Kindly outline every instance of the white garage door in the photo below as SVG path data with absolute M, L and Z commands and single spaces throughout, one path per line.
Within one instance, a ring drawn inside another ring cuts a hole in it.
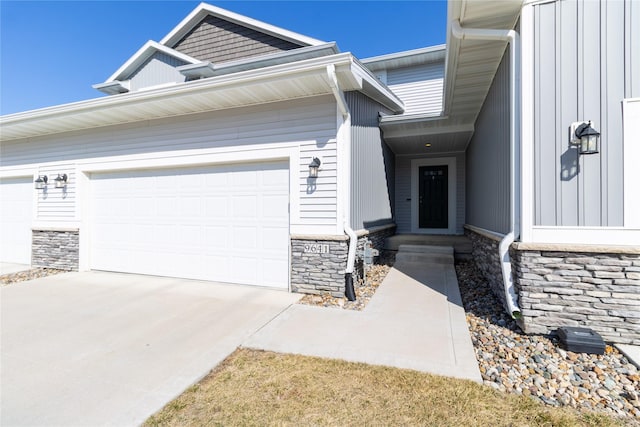
M 187 278 L 274 287 L 287 288 L 289 264 L 289 173 L 287 163 L 265 163 L 181 169 L 166 169 L 96 174 L 91 175 L 91 258 L 91 269 Z
M 30 264 L 31 260 L 31 227 L 34 189 L 32 179 L 28 178 L 9 178 L 0 180 L 0 261 L 9 263 Z

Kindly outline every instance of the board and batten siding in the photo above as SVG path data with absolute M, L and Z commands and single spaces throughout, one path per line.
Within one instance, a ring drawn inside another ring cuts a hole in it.
M 295 44 L 261 32 L 209 15 L 198 24 L 179 41 L 173 48 L 194 58 L 204 61 L 217 63 L 290 50 L 301 47 Z
M 442 111 L 443 101 L 444 62 L 438 62 L 406 67 L 386 70 L 386 85 L 401 99 L 405 106 L 405 110 L 404 114 L 438 114 Z
M 391 114 L 389 110 L 359 92 L 346 92 L 345 95 L 351 114 L 351 227 L 355 230 L 368 228 L 393 222 L 392 205 L 394 198 L 394 174 L 395 156 L 383 140 L 378 124 L 379 113 Z
M 412 160 L 419 159 L 455 158 L 456 172 L 456 212 L 455 219 L 456 223 L 455 230 L 456 234 L 463 234 L 463 228 L 465 221 L 465 153 L 448 153 L 446 154 L 435 154 L 427 156 L 403 155 L 397 155 L 395 165 L 396 176 L 395 183 L 395 220 L 397 227 L 396 231 L 398 234 L 403 233 L 412 233 L 412 182 Z M 413 185 L 418 185 L 417 181 Z
M 130 81 L 130 91 L 136 91 L 145 88 L 171 83 L 185 82 L 185 77 L 175 68 L 186 64 L 186 62 L 161 52 L 156 52 L 148 59 L 129 77 Z
M 535 182 L 534 225 L 547 226 L 623 226 L 624 186 L 636 183 L 624 183 L 622 99 L 640 97 L 640 3 L 632 0 L 610 1 L 559 1 L 536 4 L 533 11 L 534 139 L 534 160 Z M 569 147 L 568 135 L 571 122 L 592 120 L 594 128 L 601 133 L 599 154 L 579 156 L 575 147 Z
M 467 172 L 466 177 L 466 220 L 469 225 L 504 234 L 508 233 L 510 226 L 510 118 L 509 100 L 510 96 L 509 63 L 509 52 L 507 48 L 499 66 L 486 98 L 475 123 L 475 132 L 467 148 L 466 155 Z
M 50 182 L 47 193 L 39 195 L 37 220 L 64 223 L 78 220 L 75 186 L 78 164 L 104 164 L 106 171 L 112 163 L 114 170 L 118 169 L 119 157 L 150 159 L 163 159 L 168 152 L 209 149 L 224 149 L 233 151 L 233 147 L 254 146 L 267 147 L 271 144 L 299 147 L 300 162 L 299 167 L 300 223 L 310 225 L 336 225 L 337 174 L 336 169 L 336 150 L 337 116 L 335 100 L 329 95 L 298 100 L 229 110 L 94 129 L 23 140 L 2 142 L 2 169 L 7 170 L 33 167 L 41 174 L 48 174 Z M 313 191 L 308 190 L 308 165 L 314 156 L 322 157 L 322 172 Z M 70 176 L 66 193 L 54 188 L 52 180 L 60 172 Z

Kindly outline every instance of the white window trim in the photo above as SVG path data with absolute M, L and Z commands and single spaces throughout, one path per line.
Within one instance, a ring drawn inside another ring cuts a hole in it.
M 456 184 L 457 171 L 456 170 L 456 157 L 442 157 L 436 158 L 411 159 L 411 223 L 412 233 L 421 234 L 456 234 L 457 225 L 456 220 L 457 193 Z M 419 228 L 419 168 L 423 166 L 439 166 L 444 165 L 448 166 L 448 228 Z

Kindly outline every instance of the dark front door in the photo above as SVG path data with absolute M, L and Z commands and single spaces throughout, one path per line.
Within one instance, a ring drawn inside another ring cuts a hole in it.
M 424 166 L 419 168 L 419 228 L 448 228 L 448 165 L 442 165 L 440 166 Z

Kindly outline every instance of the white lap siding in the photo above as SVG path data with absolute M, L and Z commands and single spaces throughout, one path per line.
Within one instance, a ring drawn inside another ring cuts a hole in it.
M 100 170 L 121 169 L 122 161 L 146 161 L 166 159 L 167 166 L 175 158 L 179 164 L 181 155 L 208 154 L 207 161 L 216 164 L 216 153 L 242 152 L 237 161 L 260 162 L 261 148 L 286 148 L 296 153 L 298 186 L 297 193 L 290 196 L 298 201 L 298 212 L 292 212 L 290 223 L 308 227 L 319 226 L 323 232 L 336 230 L 337 205 L 336 142 L 337 124 L 335 100 L 327 95 L 297 100 L 158 120 L 148 121 L 3 143 L 2 170 L 33 168 L 41 173 L 46 172 L 51 180 L 59 173 L 69 174 L 69 183 L 65 191 L 53 188 L 51 181 L 46 195 L 39 195 L 36 222 L 65 226 L 81 224 L 83 216 L 82 191 L 77 188 L 83 172 L 99 164 Z M 322 159 L 322 171 L 313 188 L 307 183 L 308 165 L 314 156 Z

